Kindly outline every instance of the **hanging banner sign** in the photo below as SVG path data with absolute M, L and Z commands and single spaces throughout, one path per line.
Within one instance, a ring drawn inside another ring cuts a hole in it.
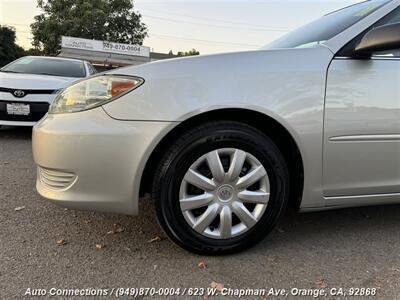
M 62 36 L 62 47 L 64 48 L 77 49 L 89 51 L 96 51 L 101 52 L 122 54 L 126 55 L 146 57 L 150 57 L 150 48 L 138 45 L 127 44 L 117 43 L 106 41 L 93 40 L 64 36 Z

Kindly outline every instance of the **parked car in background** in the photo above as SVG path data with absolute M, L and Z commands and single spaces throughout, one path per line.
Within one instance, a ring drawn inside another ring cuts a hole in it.
M 84 80 L 65 89 L 53 103 L 47 116 L 33 129 L 33 155 L 38 168 L 37 189 L 41 195 L 62 206 L 134 215 L 138 213 L 140 192 L 151 192 L 159 221 L 168 236 L 179 245 L 195 253 L 218 254 L 239 251 L 259 241 L 274 228 L 288 205 L 305 212 L 356 206 L 400 203 L 400 0 L 370 0 L 339 10 L 287 35 L 259 51 L 212 55 L 170 60 L 120 69 Z
M 0 125 L 25 126 L 32 126 L 46 114 L 50 105 L 61 90 L 75 81 L 87 77 L 96 73 L 95 69 L 89 62 L 75 59 L 35 56 L 26 56 L 14 61 L 0 69 Z

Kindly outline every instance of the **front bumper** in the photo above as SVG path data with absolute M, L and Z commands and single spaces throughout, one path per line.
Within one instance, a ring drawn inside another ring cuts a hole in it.
M 32 127 L 37 123 L 35 122 L 16 121 L 4 121 L 0 120 L 0 127 L 3 126 L 19 126 L 28 127 Z
M 37 189 L 42 196 L 62 206 L 72 208 L 134 215 L 138 214 L 138 205 L 140 181 L 146 162 L 154 148 L 169 129 L 177 123 L 168 122 L 118 121 L 108 116 L 103 109 L 100 107 L 92 110 L 77 113 L 48 115 L 33 128 L 33 154 L 35 162 L 38 166 Z

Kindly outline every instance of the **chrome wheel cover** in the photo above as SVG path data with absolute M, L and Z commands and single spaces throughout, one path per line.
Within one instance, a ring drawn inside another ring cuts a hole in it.
M 212 151 L 202 156 L 194 163 L 190 167 L 181 183 L 179 197 L 181 211 L 186 221 L 195 231 L 204 236 L 215 239 L 228 239 L 241 235 L 257 224 L 265 212 L 269 201 L 270 191 L 270 185 L 267 172 L 258 159 L 249 153 L 242 150 L 231 148 L 224 148 Z

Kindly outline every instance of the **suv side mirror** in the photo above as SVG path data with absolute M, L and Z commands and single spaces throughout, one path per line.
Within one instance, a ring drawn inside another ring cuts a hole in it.
M 400 49 L 400 23 L 396 23 L 377 27 L 365 34 L 365 35 L 354 51 L 355 56 L 370 56 L 375 52 L 395 50 L 396 49 Z

